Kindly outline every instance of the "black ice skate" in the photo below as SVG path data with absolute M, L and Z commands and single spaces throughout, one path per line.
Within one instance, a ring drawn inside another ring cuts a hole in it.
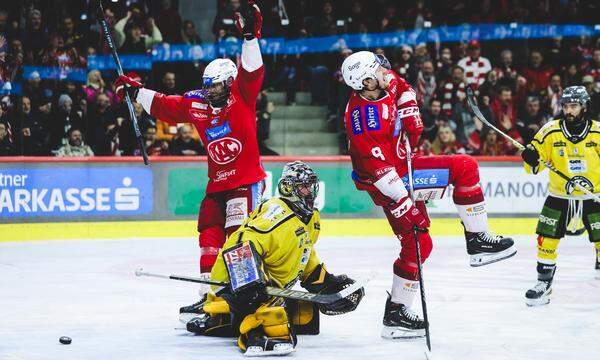
M 289 338 L 268 338 L 261 329 L 252 329 L 242 340 L 246 348 L 244 352 L 244 356 L 249 357 L 276 356 L 282 356 L 294 352 L 295 342 L 291 335 Z
M 600 259 L 597 253 L 595 266 L 596 272 L 596 276 L 594 277 L 598 280 L 600 280 Z
M 391 298 L 389 295 L 385 307 L 383 322 L 384 326 L 381 335 L 383 338 L 390 339 L 411 339 L 420 338 L 425 336 L 425 322 L 421 319 L 411 310 L 406 306 L 402 304 L 395 304 L 391 302 Z
M 529 306 L 540 306 L 548 304 L 550 301 L 550 294 L 553 292 L 551 287 L 552 281 L 550 280 L 538 280 L 535 286 L 531 289 L 527 290 L 525 296 L 526 304 Z
M 204 294 L 203 298 L 199 301 L 191 305 L 185 306 L 180 308 L 180 318 L 179 318 L 182 323 L 187 324 L 190 320 L 198 315 L 204 314 L 203 307 L 205 302 L 207 298 L 206 294 Z
M 512 238 L 497 235 L 489 231 L 483 232 L 469 232 L 465 230 L 467 252 L 470 256 L 470 266 L 477 267 L 500 261 L 511 257 L 515 255 L 517 251 L 516 247 Z

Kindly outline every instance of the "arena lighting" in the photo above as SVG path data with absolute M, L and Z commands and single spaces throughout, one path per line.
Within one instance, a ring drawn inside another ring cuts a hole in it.
M 513 29 L 517 28 L 518 24 L 515 22 L 513 22 L 509 24 L 510 28 Z
M 423 26 L 426 28 L 431 28 L 432 26 L 432 25 L 431 21 L 424 21 Z
M 86 13 L 82 13 L 80 16 L 81 21 L 82 20 L 86 20 L 87 19 L 87 15 Z
M 596 24 L 594 27 L 595 30 L 600 30 L 600 24 Z

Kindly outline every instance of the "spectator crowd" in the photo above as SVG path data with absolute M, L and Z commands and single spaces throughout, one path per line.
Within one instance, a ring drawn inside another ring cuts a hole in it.
M 108 54 L 97 19 L 86 7 L 86 2 L 71 0 L 25 0 L 0 4 L 0 156 L 22 155 L 39 156 L 115 156 L 138 155 L 140 151 L 126 107 L 116 98 L 113 86 L 114 71 L 88 69 L 88 56 Z M 478 42 L 429 43 L 370 49 L 387 57 L 395 70 L 409 82 L 416 91 L 425 127 L 419 150 L 422 154 L 467 153 L 492 156 L 516 154 L 516 149 L 495 132 L 482 125 L 467 109 L 465 90 L 468 85 L 475 89 L 483 113 L 502 130 L 521 142 L 528 142 L 543 124 L 560 113 L 559 99 L 564 88 L 573 85 L 585 85 L 592 99 L 591 111 L 596 119 L 600 114 L 600 39 L 581 35 L 573 38 L 526 39 Z M 592 0 L 414 0 L 401 2 L 389 0 L 322 1 L 318 0 L 259 0 L 264 16 L 263 37 L 297 38 L 358 33 L 362 34 L 416 29 L 464 23 L 562 23 L 593 24 L 600 10 L 600 3 Z M 268 100 L 268 91 L 285 91 L 287 105 L 294 105 L 297 91 L 310 91 L 313 105 L 328 106 L 327 129 L 339 134 L 340 151 L 344 153 L 346 144 L 342 118 L 350 90 L 343 82 L 339 67 L 345 57 L 358 50 L 342 47 L 335 52 L 264 56 L 267 72 L 263 90 L 257 102 L 258 135 L 262 154 L 276 154 L 265 145 L 273 106 Z M 218 0 L 211 36 L 200 35 L 193 21 L 181 17 L 178 0 L 106 2 L 105 16 L 121 55 L 150 54 L 154 46 L 162 43 L 198 45 L 205 41 L 218 43 L 238 37 L 232 17 L 244 0 Z M 133 104 L 149 155 L 198 155 L 206 154 L 195 129 L 191 125 L 171 126 L 147 114 L 139 104 Z M 129 74 L 156 90 L 171 95 L 199 87 L 205 62 L 154 63 L 152 69 Z M 70 79 L 65 75 L 75 69 L 86 71 L 87 79 L 84 84 Z M 59 75 L 49 78 L 39 71 L 23 71 L 27 67 L 55 68 Z

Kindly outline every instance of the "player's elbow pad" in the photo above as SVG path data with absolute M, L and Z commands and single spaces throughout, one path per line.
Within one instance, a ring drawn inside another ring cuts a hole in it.
M 391 170 L 374 183 L 375 186 L 381 193 L 397 202 L 404 198 L 408 196 L 408 192 L 406 189 L 402 180 L 396 171 L 397 170 Z
M 137 95 L 136 100 L 136 102 L 140 103 L 144 109 L 148 114 L 151 114 L 151 109 L 153 100 L 156 93 L 155 91 L 148 89 L 144 88 L 140 88 Z
M 248 72 L 252 72 L 258 69 L 263 66 L 263 62 L 258 41 L 259 40 L 255 38 L 251 40 L 244 40 L 242 46 L 242 53 L 241 57 L 242 67 Z

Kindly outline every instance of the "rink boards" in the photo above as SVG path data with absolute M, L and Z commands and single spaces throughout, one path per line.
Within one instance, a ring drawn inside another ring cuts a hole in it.
M 144 166 L 138 158 L 98 158 L 76 159 L 36 158 L 12 158 L 0 159 L 0 241 L 78 238 L 163 237 L 179 237 L 196 236 L 196 221 L 198 210 L 207 182 L 206 157 L 157 157 L 151 159 L 151 166 Z M 525 173 L 518 158 L 511 157 L 497 158 L 479 158 L 481 180 L 492 227 L 497 232 L 527 234 L 533 233 L 535 222 L 548 191 L 547 174 L 536 176 Z M 316 170 L 320 180 L 320 190 L 316 203 L 323 216 L 323 233 L 332 236 L 358 235 L 363 236 L 384 236 L 390 233 L 380 208 L 375 207 L 367 194 L 356 190 L 351 177 L 351 164 L 347 156 L 301 158 Z M 431 228 L 434 235 L 460 235 L 462 228 L 456 218 L 456 211 L 451 199 L 452 187 L 445 192 L 445 198 L 428 203 L 428 211 L 435 220 Z M 284 164 L 297 158 L 279 157 L 264 157 L 266 174 L 264 198 L 276 195 L 276 184 Z M 437 178 L 417 180 L 436 184 Z M 222 181 L 227 181 L 224 173 Z

